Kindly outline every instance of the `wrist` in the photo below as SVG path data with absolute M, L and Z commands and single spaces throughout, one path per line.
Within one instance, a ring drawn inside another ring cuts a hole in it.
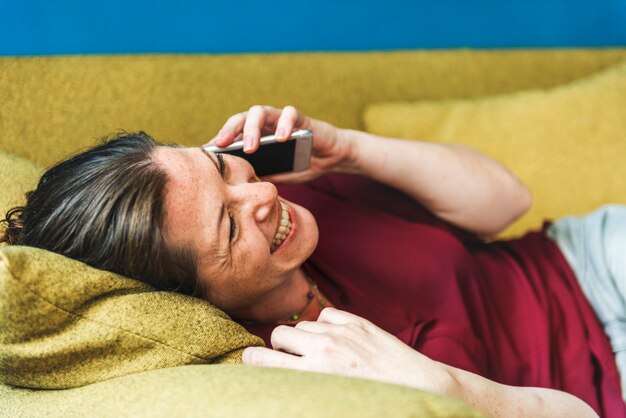
M 445 364 L 426 358 L 427 364 L 420 366 L 427 370 L 426 379 L 424 379 L 422 374 L 418 385 L 413 385 L 425 390 L 435 393 L 447 396 L 458 396 L 461 389 L 458 381 L 455 377 L 454 372 L 450 367 Z M 419 376 L 421 375 L 415 372 L 414 376 Z
M 364 134 L 365 133 L 349 129 L 337 128 L 336 137 L 337 143 L 340 144 L 341 152 L 340 162 L 335 166 L 333 171 L 344 173 L 357 174 L 363 174 L 360 163 L 361 160 L 362 148 L 364 144 Z
M 408 346 L 403 346 L 401 351 L 395 353 L 395 357 L 400 361 L 392 366 L 388 369 L 395 371 L 395 382 L 430 392 L 449 396 L 458 392 L 459 383 L 454 374 L 454 368 L 430 358 Z

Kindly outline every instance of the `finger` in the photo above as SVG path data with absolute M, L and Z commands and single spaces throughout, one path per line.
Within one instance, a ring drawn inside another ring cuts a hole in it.
M 322 310 L 317 320 L 319 322 L 338 325 L 356 324 L 365 325 L 370 324 L 369 321 L 359 316 L 331 307 L 327 307 Z
M 223 126 L 216 136 L 208 143 L 211 145 L 216 145 L 221 147 L 225 147 L 229 145 L 233 142 L 235 137 L 242 131 L 247 116 L 247 112 L 241 112 L 230 117 Z
M 233 142 L 241 141 L 243 137 L 243 133 L 241 132 L 234 138 Z
M 303 355 L 315 345 L 316 339 L 316 334 L 292 327 L 284 325 L 280 325 L 274 329 L 271 335 L 271 345 L 276 350 L 281 350 L 298 355 Z
M 299 117 L 299 112 L 295 107 L 291 106 L 284 107 L 277 123 L 277 126 L 275 134 L 279 142 L 283 142 L 287 140 L 290 136 Z
M 329 333 L 333 330 L 330 328 L 335 326 L 327 323 L 322 323 L 314 321 L 301 321 L 295 325 L 295 328 L 307 332 L 316 334 Z
M 235 138 L 231 140 L 232 139 L 225 140 L 223 144 L 220 141 L 219 144 L 215 138 L 202 146 L 210 146 L 214 145 L 218 147 L 219 148 L 225 148 L 229 146 L 232 143 L 242 140 L 243 134 L 240 132 Z
M 243 129 L 243 137 L 244 143 L 243 150 L 247 153 L 254 153 L 258 148 L 260 139 L 261 131 L 265 121 L 265 111 L 263 107 L 258 105 L 250 107 Z
M 263 347 L 248 347 L 243 351 L 242 358 L 243 363 L 248 365 L 285 368 L 296 368 L 299 359 L 301 357 Z

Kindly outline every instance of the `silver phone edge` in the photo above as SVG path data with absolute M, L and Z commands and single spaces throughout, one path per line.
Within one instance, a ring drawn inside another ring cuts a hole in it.
M 203 149 L 210 152 L 222 152 L 243 149 L 243 140 L 239 140 L 241 141 L 236 141 L 226 147 L 222 148 L 215 145 L 202 146 Z M 294 140 L 298 139 L 311 137 L 312 139 L 313 132 L 309 130 L 299 130 L 293 132 L 288 140 Z M 269 135 L 261 138 L 259 143 L 263 144 L 277 142 L 277 138 L 276 135 Z M 296 155 L 297 151 L 298 146 L 296 146 Z
M 301 136 L 297 142 L 294 154 L 293 168 L 293 172 L 297 172 L 305 170 L 309 167 L 313 140 L 312 132 L 308 130 L 309 134 Z

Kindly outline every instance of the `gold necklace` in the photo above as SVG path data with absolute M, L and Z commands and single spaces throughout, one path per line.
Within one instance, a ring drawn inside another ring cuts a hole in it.
M 306 271 L 303 268 L 304 275 L 307 282 L 309 286 L 309 290 L 306 295 L 307 301 L 306 305 L 304 307 L 300 312 L 294 313 L 287 319 L 282 320 L 278 321 L 279 324 L 284 325 L 292 325 L 298 322 L 303 313 L 309 308 L 314 299 L 317 299 L 319 309 L 321 310 L 328 306 L 328 302 L 325 297 L 321 293 L 317 285 Z

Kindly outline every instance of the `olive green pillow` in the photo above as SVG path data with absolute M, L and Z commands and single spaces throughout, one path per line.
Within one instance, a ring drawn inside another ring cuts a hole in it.
M 467 144 L 493 157 L 508 166 L 528 184 L 534 194 L 534 205 L 530 212 L 507 230 L 504 235 L 516 235 L 530 228 L 538 228 L 545 218 L 557 218 L 564 215 L 585 213 L 605 203 L 626 203 L 626 61 L 587 78 L 562 86 L 544 90 L 525 91 L 507 95 L 468 99 L 373 104 L 365 110 L 364 120 L 367 131 L 385 136 Z
M 11 385 L 41 389 L 63 389 L 81 386 L 116 377 L 149 370 L 192 364 L 223 363 L 241 363 L 241 350 L 247 346 L 263 344 L 261 339 L 251 334 L 221 311 L 202 300 L 171 292 L 157 291 L 142 282 L 92 268 L 80 262 L 40 249 L 22 246 L 5 246 L 0 249 L 0 381 Z
M 6 211 L 12 207 L 24 204 L 25 200 L 25 193 L 30 190 L 35 188 L 39 178 L 43 172 L 42 168 L 36 164 L 26 159 L 15 156 L 0 150 L 0 218 L 4 218 Z

